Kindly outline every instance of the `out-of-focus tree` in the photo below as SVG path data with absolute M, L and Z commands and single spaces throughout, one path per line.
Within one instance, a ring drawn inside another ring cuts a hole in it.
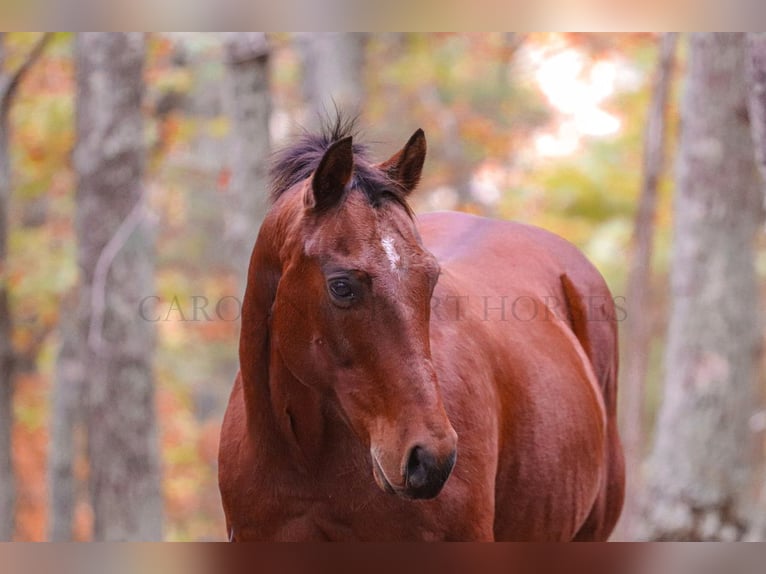
M 13 537 L 15 513 L 15 491 L 14 476 L 11 455 L 12 450 L 13 400 L 14 351 L 12 343 L 12 323 L 6 279 L 6 266 L 8 227 L 8 203 L 11 187 L 9 116 L 14 97 L 21 82 L 28 71 L 43 51 L 51 34 L 43 34 L 20 65 L 12 70 L 6 71 L 5 36 L 0 32 L 0 541 L 9 540 Z
M 84 373 L 83 356 L 85 348 L 80 337 L 81 332 L 77 327 L 77 302 L 74 296 L 62 297 L 58 329 L 59 343 L 51 394 L 51 410 L 48 455 L 48 489 L 49 493 L 48 540 L 52 542 L 66 542 L 74 540 L 74 516 L 77 497 L 77 484 L 74 469 L 79 454 L 75 431 L 83 424 Z
M 81 336 L 86 345 L 83 372 L 86 388 L 89 474 L 94 519 L 93 536 L 96 540 L 159 540 L 162 534 L 162 504 L 153 375 L 151 363 L 154 345 L 154 324 L 141 316 L 142 300 L 153 292 L 152 240 L 146 225 L 143 180 L 145 150 L 142 112 L 143 74 L 145 43 L 143 34 L 85 33 L 76 36 L 76 144 L 74 162 L 78 177 L 77 216 L 78 262 L 81 274 L 80 313 Z
M 766 33 L 747 33 L 747 65 L 749 114 L 756 159 L 761 177 L 760 182 L 764 201 L 766 205 Z M 766 480 L 763 480 L 759 504 L 760 508 L 750 534 L 750 540 L 763 540 L 766 535 Z
M 271 103 L 269 72 L 270 47 L 265 33 L 229 33 L 225 39 L 227 100 L 231 129 L 230 140 L 232 144 L 231 169 L 231 180 L 226 193 L 226 241 L 230 251 L 228 255 L 230 266 L 240 278 L 239 296 L 244 292 L 250 255 L 268 203 L 268 162 L 271 145 L 270 133 Z
M 681 145 L 678 159 L 671 283 L 672 309 L 669 326 L 664 397 L 656 431 L 656 440 L 648 468 L 643 538 L 667 540 L 737 540 L 746 535 L 751 517 L 755 472 L 753 434 L 749 427 L 750 416 L 758 406 L 756 391 L 762 334 L 759 319 L 759 299 L 754 264 L 754 238 L 764 218 L 757 182 L 746 107 L 744 34 L 693 34 L 682 111 Z
M 309 124 L 315 123 L 318 117 L 325 117 L 329 114 L 333 114 L 335 107 L 352 114 L 361 112 L 366 93 L 364 78 L 365 50 L 368 36 L 364 33 L 303 33 L 296 36 L 297 46 L 301 57 L 303 73 L 302 82 L 302 90 L 305 101 L 308 105 L 310 117 L 306 118 Z
M 654 81 L 653 92 L 645 128 L 643 158 L 642 182 L 634 223 L 631 260 L 627 281 L 626 299 L 633 312 L 629 313 L 623 327 L 623 341 L 627 348 L 624 354 L 621 387 L 622 437 L 625 450 L 627 474 L 626 494 L 621 526 L 628 537 L 640 512 L 639 498 L 644 447 L 645 398 L 644 393 L 652 334 L 652 315 L 648 310 L 653 307 L 651 266 L 658 190 L 664 169 L 666 152 L 666 127 L 677 40 L 677 33 L 666 33 L 660 40 L 659 60 Z

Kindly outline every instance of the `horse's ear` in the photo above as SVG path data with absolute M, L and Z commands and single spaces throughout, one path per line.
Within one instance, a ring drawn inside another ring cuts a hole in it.
M 426 155 L 427 147 L 425 135 L 422 129 L 418 129 L 410 138 L 403 148 L 386 161 L 380 164 L 379 167 L 386 172 L 391 179 L 399 183 L 405 194 L 411 193 L 415 188 L 419 182 Z
M 313 176 L 311 193 L 305 197 L 307 207 L 319 210 L 323 210 L 338 204 L 344 196 L 346 188 L 352 177 L 354 160 L 353 155 L 352 137 L 350 136 L 333 143 L 325 152 Z

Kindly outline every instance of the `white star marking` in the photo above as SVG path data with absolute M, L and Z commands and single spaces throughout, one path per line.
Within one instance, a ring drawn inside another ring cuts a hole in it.
M 399 267 L 400 263 L 400 257 L 395 248 L 394 244 L 394 240 L 390 237 L 384 237 L 381 242 L 381 244 L 389 260 L 391 270 L 395 270 Z

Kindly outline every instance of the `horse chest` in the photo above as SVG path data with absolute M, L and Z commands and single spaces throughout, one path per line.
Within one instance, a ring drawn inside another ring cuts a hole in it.
M 440 509 L 453 497 L 447 492 L 440 502 L 426 503 L 402 500 L 389 494 L 381 492 L 370 477 L 363 475 L 349 477 L 340 483 L 321 472 L 311 476 L 281 474 L 279 481 L 274 481 L 275 473 L 254 473 L 251 477 L 247 503 L 231 508 L 229 516 L 235 540 L 307 541 L 442 540 L 458 537 L 451 534 L 449 521 L 436 519 L 445 513 Z

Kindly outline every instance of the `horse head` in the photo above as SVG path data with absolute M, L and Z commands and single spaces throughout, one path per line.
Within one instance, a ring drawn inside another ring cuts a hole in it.
M 441 272 L 436 258 L 423 247 L 405 199 L 418 184 L 426 153 L 426 138 L 419 129 L 399 152 L 383 163 L 371 163 L 340 122 L 334 131 L 321 137 L 309 136 L 277 156 L 273 173 L 275 204 L 264 222 L 255 248 L 243 311 L 243 333 L 240 350 L 243 380 L 268 376 L 266 365 L 276 354 L 293 377 L 325 398 L 369 451 L 372 474 L 380 488 L 406 498 L 433 498 L 440 492 L 455 465 L 457 436 L 447 417 L 431 357 L 429 333 L 431 295 Z

